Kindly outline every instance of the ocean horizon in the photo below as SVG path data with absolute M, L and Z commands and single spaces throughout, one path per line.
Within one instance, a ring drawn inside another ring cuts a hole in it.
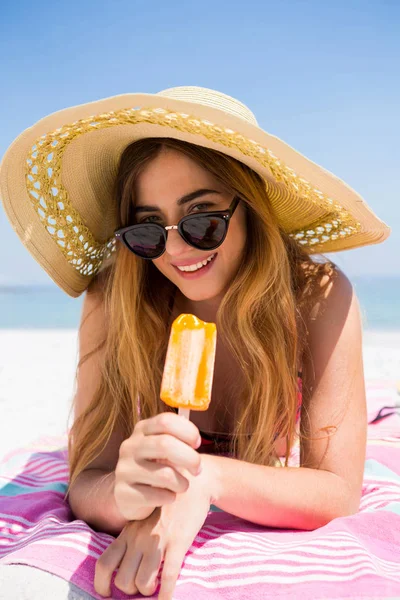
M 42 286 L 0 285 L 0 329 L 78 329 L 80 321 L 84 294 L 77 298 L 71 298 L 54 284 Z M 400 330 L 400 276 L 354 276 L 350 278 L 360 303 L 364 329 L 371 330 L 384 330 L 389 331 Z

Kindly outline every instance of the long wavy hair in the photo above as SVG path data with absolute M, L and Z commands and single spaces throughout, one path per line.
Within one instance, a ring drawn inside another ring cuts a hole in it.
M 247 166 L 224 154 L 210 149 L 169 138 L 142 139 L 129 145 L 122 154 L 115 184 L 115 199 L 118 208 L 119 228 L 132 223 L 136 181 L 143 168 L 165 148 L 179 151 L 198 163 L 241 199 L 246 209 L 248 238 L 240 266 L 218 309 L 216 320 L 218 335 L 222 337 L 242 369 L 243 383 L 231 444 L 231 454 L 244 461 L 267 465 L 281 464 L 274 450 L 274 439 L 277 433 L 286 439 L 285 467 L 296 439 L 296 413 L 298 398 L 297 359 L 307 349 L 306 334 L 302 315 L 320 288 L 318 283 L 327 272 L 332 272 L 336 265 L 324 257 L 322 262 L 315 262 L 305 249 L 281 228 L 268 198 L 265 184 L 260 176 Z M 76 419 L 69 432 L 68 445 L 70 475 L 68 493 L 78 475 L 101 453 L 117 424 L 124 433 L 124 439 L 130 436 L 138 420 L 149 418 L 169 409 L 159 398 L 164 360 L 168 342 L 172 306 L 176 288 L 151 262 L 139 258 L 120 244 L 117 248 L 113 260 L 98 273 L 89 287 L 87 293 L 101 284 L 101 298 L 107 319 L 106 335 L 98 347 L 88 355 L 80 357 L 77 369 L 95 352 L 102 350 L 101 373 L 97 388 L 86 409 Z

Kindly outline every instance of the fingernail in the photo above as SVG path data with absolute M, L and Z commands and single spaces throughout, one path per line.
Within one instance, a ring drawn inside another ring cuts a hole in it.
M 200 435 L 199 438 L 198 438 L 196 446 L 197 448 L 201 446 L 202 440 L 201 436 Z

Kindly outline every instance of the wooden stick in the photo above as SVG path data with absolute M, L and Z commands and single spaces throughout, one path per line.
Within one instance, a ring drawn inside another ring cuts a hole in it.
M 180 407 L 178 410 L 178 414 L 188 419 L 190 418 L 190 409 Z

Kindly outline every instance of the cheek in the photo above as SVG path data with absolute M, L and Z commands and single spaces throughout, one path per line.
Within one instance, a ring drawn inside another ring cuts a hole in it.
M 241 255 L 245 246 L 247 237 L 247 230 L 246 223 L 244 215 L 240 215 L 240 217 L 237 221 L 233 223 L 228 232 L 228 236 L 229 250 L 235 258 Z

